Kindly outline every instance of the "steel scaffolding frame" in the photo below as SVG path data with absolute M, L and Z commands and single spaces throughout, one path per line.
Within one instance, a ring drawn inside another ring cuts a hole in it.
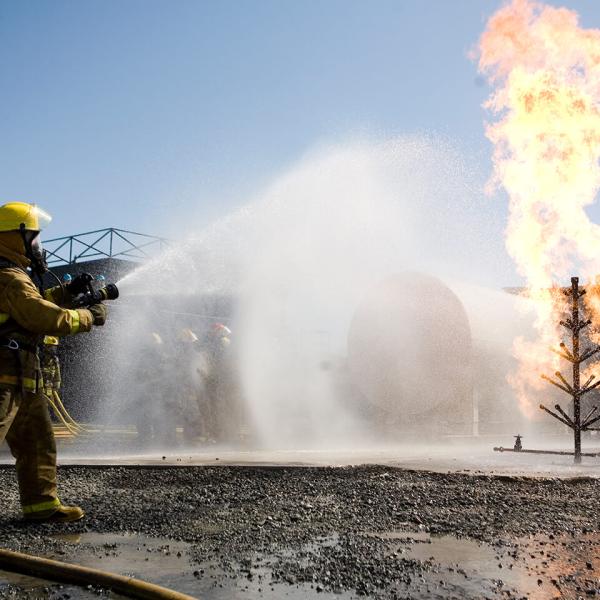
M 89 260 L 101 258 L 121 258 L 129 260 L 145 260 L 169 246 L 169 241 L 164 238 L 113 228 L 108 228 L 43 241 L 47 254 L 47 258 L 49 266 L 72 264 Z

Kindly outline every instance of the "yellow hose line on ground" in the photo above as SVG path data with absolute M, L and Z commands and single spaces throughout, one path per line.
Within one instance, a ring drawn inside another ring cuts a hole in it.
M 47 397 L 48 402 L 54 413 L 72 435 L 79 435 L 79 430 L 70 425 L 67 421 L 64 416 L 58 408 L 53 400 L 49 397 Z
M 85 586 L 90 585 L 103 587 L 132 598 L 137 598 L 145 600 L 198 600 L 197 598 L 137 579 L 107 572 L 92 568 L 79 566 L 12 551 L 0 549 L 0 568 L 9 571 L 40 578 Z
M 70 422 L 72 426 L 76 427 L 79 430 L 83 431 L 85 428 L 78 424 L 70 415 L 66 409 L 57 391 L 53 389 L 53 399 L 55 403 L 59 408 L 66 419 Z
M 79 433 L 80 429 L 79 427 L 73 420 L 65 409 L 57 394 L 53 391 L 52 395 L 45 395 L 55 415 L 70 431 L 74 431 L 75 434 Z

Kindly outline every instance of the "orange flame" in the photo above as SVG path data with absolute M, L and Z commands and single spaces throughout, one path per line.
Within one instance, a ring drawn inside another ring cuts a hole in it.
M 479 44 L 479 68 L 494 87 L 492 95 L 484 106 L 491 111 L 494 120 L 486 127 L 486 135 L 494 144 L 494 174 L 491 187 L 503 186 L 509 197 L 509 220 L 506 232 L 506 246 L 520 274 L 524 277 L 537 313 L 535 325 L 539 334 L 536 341 L 516 340 L 514 349 L 519 362 L 518 371 L 510 377 L 524 413 L 530 416 L 535 412 L 535 392 L 547 386 L 538 379 L 540 372 L 553 373 L 558 367 L 558 359 L 549 352 L 549 346 L 555 346 L 561 334 L 556 325 L 561 308 L 554 300 L 558 295 L 546 292 L 557 282 L 567 283 L 570 275 L 579 273 L 586 279 L 593 279 L 600 271 L 600 227 L 590 221 L 585 209 L 594 203 L 600 184 L 600 30 L 580 28 L 576 12 L 563 8 L 555 8 L 533 0 L 513 0 L 490 18 Z M 589 305 L 595 325 L 600 323 L 600 301 L 595 293 Z

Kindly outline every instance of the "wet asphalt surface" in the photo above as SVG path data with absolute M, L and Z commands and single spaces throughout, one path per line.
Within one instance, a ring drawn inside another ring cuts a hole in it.
M 78 502 L 88 513 L 84 521 L 68 525 L 31 525 L 21 521 L 13 467 L 0 467 L 0 484 L 5 508 L 0 515 L 1 547 L 77 562 L 82 552 L 119 556 L 119 543 L 74 545 L 67 534 L 96 533 L 138 535 L 162 541 L 158 555 L 147 550 L 150 562 L 186 552 L 189 577 L 184 591 L 203 597 L 314 597 L 433 598 L 588 598 L 600 595 L 600 482 L 593 479 L 539 479 L 431 473 L 374 466 L 335 468 L 179 467 L 148 468 L 71 466 L 59 469 L 62 502 Z M 0 598 L 58 598 L 77 597 L 54 584 L 33 589 L 3 582 L 0 573 Z M 229 588 L 235 582 L 236 595 L 211 594 L 209 589 Z M 106 590 L 90 590 L 90 594 L 112 595 Z M 460 555 L 468 543 L 470 554 Z

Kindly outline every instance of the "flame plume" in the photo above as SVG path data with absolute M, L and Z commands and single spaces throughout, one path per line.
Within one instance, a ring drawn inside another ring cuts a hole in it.
M 554 284 L 567 282 L 570 275 L 579 274 L 589 282 L 600 272 L 600 228 L 589 219 L 585 209 L 594 203 L 600 184 L 600 30 L 580 28 L 577 12 L 529 0 L 513 0 L 490 18 L 478 46 L 479 68 L 493 86 L 493 91 L 485 106 L 492 114 L 492 122 L 487 125 L 486 134 L 494 145 L 494 173 L 490 187 L 502 186 L 509 195 L 509 219 L 506 231 L 506 246 L 526 284 L 536 311 L 537 341 L 516 340 L 514 348 L 519 362 L 518 371 L 510 377 L 524 414 L 532 416 L 536 404 L 534 391 L 545 388 L 539 377 L 540 372 L 556 370 L 558 358 L 553 359 L 547 347 L 554 345 L 559 335 L 556 324 L 561 308 Z M 598 294 L 588 294 L 594 325 L 600 324 L 600 302 Z

